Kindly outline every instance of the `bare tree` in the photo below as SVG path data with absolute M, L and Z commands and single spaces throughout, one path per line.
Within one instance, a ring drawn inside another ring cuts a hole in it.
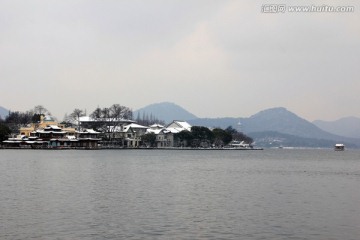
M 101 112 L 102 112 L 102 118 L 105 119 L 109 119 L 110 117 L 110 112 L 109 108 L 103 108 Z
M 118 104 L 114 104 L 109 108 L 110 112 L 110 116 L 113 118 L 122 119 L 132 119 L 132 111 L 128 107 L 122 106 Z
M 45 108 L 45 107 L 41 105 L 36 105 L 38 106 L 35 106 L 33 110 L 34 114 L 36 114 L 43 115 L 43 116 L 47 114 L 50 115 L 52 114 Z
M 90 117 L 96 120 L 96 119 L 100 119 L 102 116 L 102 109 L 98 107 L 93 111 L 94 112 L 90 114 Z
M 10 111 L 8 115 L 5 119 L 5 122 L 11 130 L 13 132 L 18 132 L 20 128 L 20 127 L 24 127 L 28 125 L 28 124 L 32 122 L 32 116 L 33 118 L 32 112 L 28 111 L 26 112 L 22 112 L 16 111 L 14 112 Z
M 75 108 L 77 109 L 74 109 L 72 113 L 69 116 L 70 118 L 76 122 L 77 122 L 77 127 L 79 131 L 80 129 L 80 117 L 84 116 L 85 114 L 83 110 L 79 109 Z
M 114 133 L 119 130 L 119 127 L 123 124 L 122 121 L 122 120 L 127 119 L 129 119 L 130 116 L 132 116 L 132 111 L 127 107 L 123 106 L 119 104 L 114 104 L 107 109 L 108 111 L 108 121 L 109 125 L 108 130 L 110 135 L 114 136 Z
M 123 120 L 127 120 L 132 119 L 132 111 L 130 108 L 123 106 L 119 104 L 114 104 L 107 108 L 96 108 L 90 115 L 95 121 L 96 122 L 92 125 L 95 127 L 99 129 L 101 129 L 102 132 L 106 132 L 108 136 L 110 139 L 114 137 L 115 133 L 119 128 L 117 128 L 123 124 Z

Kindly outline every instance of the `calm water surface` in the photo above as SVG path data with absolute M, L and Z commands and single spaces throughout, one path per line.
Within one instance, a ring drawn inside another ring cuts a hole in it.
M 0 150 L 0 239 L 277 239 L 338 239 L 347 240 L 360 238 L 360 151 L 335 152 L 331 150 L 282 150 L 246 151 L 181 151 L 139 150 L 60 151 L 34 150 Z

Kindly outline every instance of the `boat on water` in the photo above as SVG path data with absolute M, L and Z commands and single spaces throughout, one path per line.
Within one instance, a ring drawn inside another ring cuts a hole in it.
M 340 144 L 335 144 L 334 149 L 336 151 L 344 151 L 345 149 L 345 145 L 343 144 L 338 143 Z
M 228 145 L 223 148 L 225 150 L 263 150 L 263 148 L 254 147 L 253 145 L 249 144 L 244 141 L 240 141 L 232 140 Z
M 239 148 L 251 148 L 250 144 L 246 143 L 243 141 L 239 142 L 241 141 L 239 141 L 234 140 L 230 142 L 229 145 L 230 147 Z

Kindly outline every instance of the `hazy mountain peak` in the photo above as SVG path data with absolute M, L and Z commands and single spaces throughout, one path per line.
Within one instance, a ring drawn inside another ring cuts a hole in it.
M 249 117 L 252 118 L 279 118 L 280 116 L 284 117 L 285 116 L 297 117 L 297 115 L 287 110 L 286 108 L 282 107 L 276 107 L 274 108 L 266 109 L 259 112 Z
M 170 102 L 159 102 L 161 103 L 156 103 L 148 105 L 135 111 L 134 112 L 134 118 L 137 118 L 137 116 L 141 117 L 145 114 L 146 115 L 150 115 L 150 114 L 155 117 L 166 122 L 167 123 L 169 123 L 174 120 L 188 120 L 197 118 L 195 115 L 189 112 L 182 107 L 174 103 Z
M 156 103 L 150 104 L 142 108 L 138 109 L 139 110 L 143 109 L 144 108 L 159 108 L 174 107 L 178 107 L 182 108 L 180 106 L 174 103 L 165 101 L 165 102 Z
M 313 122 L 313 123 L 321 129 L 328 132 L 339 135 L 349 137 L 356 138 L 360 138 L 360 118 L 355 117 L 351 116 L 352 117 L 346 117 L 333 121 L 329 121 L 317 120 Z
M 272 131 L 304 137 L 324 138 L 328 138 L 329 134 L 324 132 L 313 124 L 306 120 L 289 111 L 283 107 L 275 107 L 277 108 L 272 108 L 261 111 L 247 119 L 243 119 L 241 122 L 243 131 L 248 132 L 255 132 Z

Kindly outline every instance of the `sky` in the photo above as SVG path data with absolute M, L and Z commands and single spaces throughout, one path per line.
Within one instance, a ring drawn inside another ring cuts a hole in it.
M 25 111 L 41 104 L 60 120 L 76 108 L 83 109 L 89 114 L 97 107 L 108 107 L 116 103 L 129 107 L 135 110 L 150 104 L 166 101 L 176 103 L 199 117 L 248 117 L 262 110 L 275 107 L 283 107 L 308 120 L 333 120 L 349 116 L 360 117 L 360 1 L 354 0 L 332 1 L 280 0 L 93 0 L 0 0 L 0 106 L 16 111 Z M 289 12 L 288 6 L 353 6 L 355 11 L 346 13 L 332 12 Z M 262 10 L 266 4 L 286 5 L 285 12 L 269 13 Z

